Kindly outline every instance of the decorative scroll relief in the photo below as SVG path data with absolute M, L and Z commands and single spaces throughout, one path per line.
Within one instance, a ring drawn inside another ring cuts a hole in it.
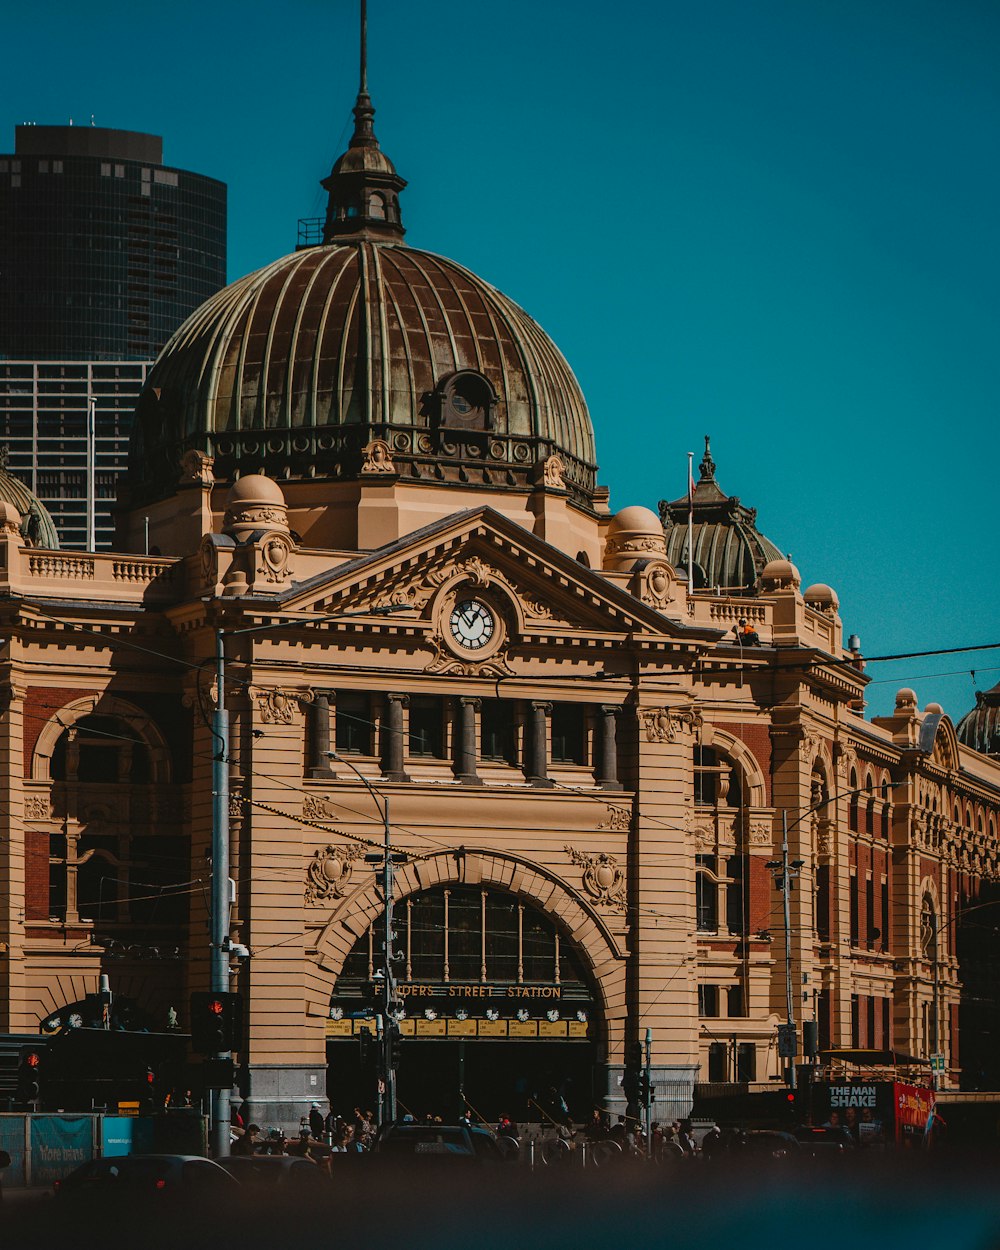
M 716 839 L 714 830 L 710 827 L 706 826 L 700 826 L 693 829 L 693 835 L 696 849 L 699 851 L 706 851 L 715 847 Z
M 582 882 L 585 891 L 595 903 L 624 911 L 626 907 L 625 892 L 625 873 L 615 856 L 605 853 L 587 854 L 567 845 L 564 849 L 573 863 L 583 867 Z
M 772 828 L 770 822 L 762 821 L 751 823 L 749 834 L 749 842 L 751 846 L 770 846 L 772 842 Z
M 629 809 L 619 806 L 607 805 L 608 819 L 597 826 L 599 830 L 622 832 L 628 831 L 631 826 L 631 813 Z
M 364 458 L 361 469 L 361 474 L 396 474 L 396 469 L 392 459 L 390 445 L 383 439 L 374 439 L 363 448 L 363 453 Z
M 644 709 L 640 711 L 640 717 L 646 733 L 647 741 L 672 743 L 676 741 L 677 735 L 684 727 L 693 732 L 699 729 L 702 723 L 701 713 L 696 710 L 663 708 Z
M 312 702 L 313 692 L 305 690 L 289 690 L 251 686 L 248 692 L 257 704 L 260 717 L 264 723 L 277 724 L 291 724 L 294 716 L 299 709 L 299 704 Z
M 342 898 L 351 878 L 354 863 L 363 853 L 363 847 L 359 845 L 349 847 L 329 845 L 316 851 L 306 870 L 306 885 L 303 902 L 309 907 L 331 899 Z
M 543 466 L 543 476 L 544 486 L 549 489 L 565 489 L 564 474 L 564 463 L 558 455 L 553 454 L 546 459 Z
M 26 820 L 47 820 L 52 816 L 51 801 L 49 795 L 32 795 L 25 798 L 24 813 Z
M 426 672 L 467 676 L 477 676 L 494 677 L 510 675 L 513 671 L 507 662 L 505 656 L 506 646 L 488 659 L 479 661 L 472 659 L 459 659 L 448 650 L 442 636 L 434 635 L 428 640 L 434 645 L 436 654 L 425 670 Z
M 290 540 L 279 533 L 268 535 L 260 547 L 260 566 L 259 571 L 269 582 L 280 583 L 286 580 L 293 572 L 290 562 L 292 547 Z

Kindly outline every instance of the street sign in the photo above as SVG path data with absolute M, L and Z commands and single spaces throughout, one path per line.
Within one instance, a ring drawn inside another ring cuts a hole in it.
M 930 1056 L 933 1072 L 942 1073 L 945 1071 L 945 1055 L 942 1053 L 935 1053 Z
M 780 1024 L 777 1029 L 778 1055 L 783 1058 L 794 1058 L 797 1053 L 796 1025 L 790 1024 Z

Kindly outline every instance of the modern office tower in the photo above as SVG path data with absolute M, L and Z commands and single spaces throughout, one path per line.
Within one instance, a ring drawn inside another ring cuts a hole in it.
M 95 127 L 17 125 L 13 155 L 0 155 L 0 442 L 8 447 L 8 470 L 28 485 L 50 511 L 64 547 L 82 547 L 88 544 L 88 489 L 94 484 L 97 548 L 109 546 L 113 529 L 110 518 L 118 473 L 125 465 L 132 411 L 149 367 L 173 331 L 201 303 L 224 284 L 226 275 L 226 186 L 218 180 L 163 165 L 161 137 Z M 93 414 L 93 455 L 89 454 L 88 425 Z

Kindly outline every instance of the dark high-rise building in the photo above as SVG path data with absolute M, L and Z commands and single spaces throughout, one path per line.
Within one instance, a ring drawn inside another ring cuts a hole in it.
M 103 128 L 23 125 L 15 128 L 15 154 L 0 156 L 0 358 L 24 360 L 152 360 L 188 314 L 226 282 L 226 186 L 214 179 L 163 165 L 161 137 Z
M 16 127 L 14 155 L 0 155 L 0 443 L 6 446 L 9 472 L 27 485 L 50 512 L 63 547 L 89 547 L 88 495 L 95 499 L 93 544 L 99 549 L 110 547 L 113 531 L 111 515 L 119 475 L 125 466 L 134 405 L 153 359 L 185 318 L 226 282 L 226 185 L 216 180 L 163 165 L 161 137 L 104 128 L 24 125 Z M 87 432 L 92 411 L 93 448 Z

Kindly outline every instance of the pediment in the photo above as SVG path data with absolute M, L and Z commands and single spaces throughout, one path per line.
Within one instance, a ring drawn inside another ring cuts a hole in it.
M 509 606 L 517 636 L 524 641 L 554 640 L 589 633 L 602 637 L 640 634 L 695 644 L 716 639 L 719 631 L 691 628 L 668 618 L 599 573 L 583 566 L 514 522 L 486 507 L 455 515 L 289 589 L 277 600 L 288 610 L 329 613 L 376 614 L 393 610 L 392 621 L 433 623 L 435 608 L 444 593 L 460 584 L 502 597 L 503 603 Z

